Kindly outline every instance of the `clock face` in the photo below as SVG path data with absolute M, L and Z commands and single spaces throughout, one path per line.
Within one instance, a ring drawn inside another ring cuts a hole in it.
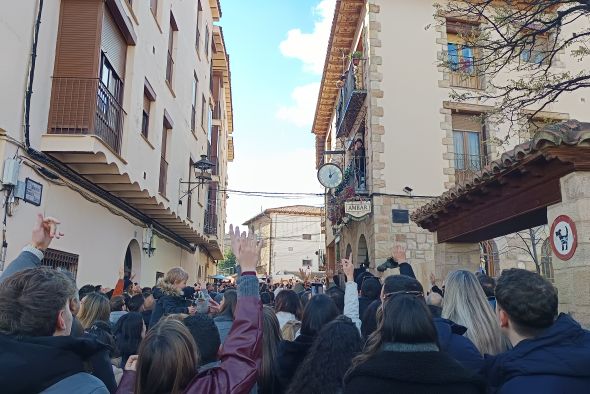
M 327 163 L 320 167 L 318 171 L 318 180 L 324 187 L 329 188 L 335 188 L 339 186 L 343 180 L 343 174 L 341 169 L 336 165 L 331 163 Z

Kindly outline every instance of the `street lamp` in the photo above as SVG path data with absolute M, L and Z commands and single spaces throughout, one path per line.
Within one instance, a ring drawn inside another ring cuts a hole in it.
M 196 182 L 190 180 L 187 182 L 180 180 L 180 184 L 188 184 L 188 188 L 187 192 L 182 195 L 179 199 L 179 205 L 182 205 L 182 199 L 186 196 L 191 194 L 197 187 L 201 187 L 206 184 L 212 181 L 212 176 L 211 171 L 215 165 L 213 162 L 208 159 L 207 155 L 203 154 L 200 160 L 193 164 L 193 168 L 195 176 Z

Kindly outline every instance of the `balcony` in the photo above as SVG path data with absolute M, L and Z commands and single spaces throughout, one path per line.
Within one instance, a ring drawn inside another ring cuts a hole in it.
M 204 234 L 209 235 L 217 236 L 218 218 L 217 211 L 217 207 L 215 202 L 208 202 L 207 205 L 204 216 Z
M 120 156 L 124 113 L 119 102 L 102 82 L 96 78 L 62 78 L 54 77 L 53 81 L 50 113 L 48 121 L 48 134 L 75 135 L 95 135 L 115 153 Z
M 460 59 L 455 56 L 451 56 L 449 61 L 450 75 L 450 86 L 453 87 L 482 90 L 484 85 L 483 78 L 476 65 L 477 59 L 474 57 L 465 57 Z
M 160 163 L 159 184 L 158 191 L 161 195 L 165 196 L 166 194 L 167 178 L 168 166 L 168 162 L 163 158 L 162 157 Z
M 483 155 L 459 154 L 455 154 L 454 162 L 455 172 L 455 181 L 457 185 L 465 184 L 471 180 L 482 170 L 484 166 L 488 164 L 487 156 Z
M 170 85 L 172 85 L 174 62 L 173 57 L 170 51 L 168 51 L 167 54 L 166 76 L 166 82 L 167 80 Z
M 327 217 L 333 225 L 339 223 L 344 216 L 344 203 L 356 197 L 366 196 L 369 195 L 367 181 L 367 161 L 365 156 L 353 157 L 351 161 L 345 170 L 342 183 L 335 191 L 333 196 L 329 196 L 328 200 Z
M 367 94 L 365 78 L 366 66 L 366 61 L 363 59 L 355 59 L 359 61 L 357 66 L 352 61 L 349 68 L 345 73 L 342 80 L 343 86 L 341 87 L 337 106 L 337 137 L 345 136 L 351 131 L 357 118 L 363 107 L 365 99 Z

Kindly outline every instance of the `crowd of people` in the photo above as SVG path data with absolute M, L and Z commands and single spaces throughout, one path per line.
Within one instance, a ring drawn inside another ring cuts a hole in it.
M 426 290 L 416 277 L 402 245 L 394 247 L 389 265 L 399 269 L 399 274 L 378 278 L 365 268 L 356 268 L 350 257 L 341 260 L 338 272 L 323 283 L 310 279 L 301 271 L 301 280 L 279 286 L 258 279 L 255 272 L 262 244 L 253 237 L 231 227 L 231 245 L 239 265 L 237 285 L 196 284 L 188 287 L 189 275 L 181 267 L 170 269 L 155 288 L 142 287 L 123 269 L 113 289 L 89 284 L 78 286 L 70 273 L 42 266 L 43 252 L 59 234 L 57 220 L 39 216 L 30 243 L 0 276 L 0 392 L 5 393 L 259 393 L 296 394 L 381 393 L 590 393 L 590 333 L 569 315 L 558 313 L 558 293 L 553 285 L 537 273 L 519 269 L 505 269 L 497 279 L 464 270 L 451 271 L 439 288 L 435 276 Z

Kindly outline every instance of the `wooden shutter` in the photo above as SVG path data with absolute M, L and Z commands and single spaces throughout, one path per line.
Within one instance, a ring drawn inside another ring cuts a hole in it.
M 468 131 L 478 132 L 482 132 L 483 124 L 481 114 L 473 113 L 459 113 L 452 115 L 452 126 L 453 130 Z
M 60 269 L 72 273 L 75 280 L 77 274 L 79 255 L 65 252 L 59 250 L 51 249 L 47 249 L 44 254 L 44 258 L 42 262 L 42 265 L 51 267 L 55 269 Z
M 58 35 L 56 45 L 56 54 L 54 68 L 54 76 L 63 77 L 98 78 L 100 34 L 102 19 L 103 0 L 62 0 L 61 5 Z
M 124 80 L 125 71 L 127 44 L 119 28 L 113 18 L 109 10 L 105 5 L 102 29 L 102 33 L 101 48 L 108 60 L 120 79 Z

